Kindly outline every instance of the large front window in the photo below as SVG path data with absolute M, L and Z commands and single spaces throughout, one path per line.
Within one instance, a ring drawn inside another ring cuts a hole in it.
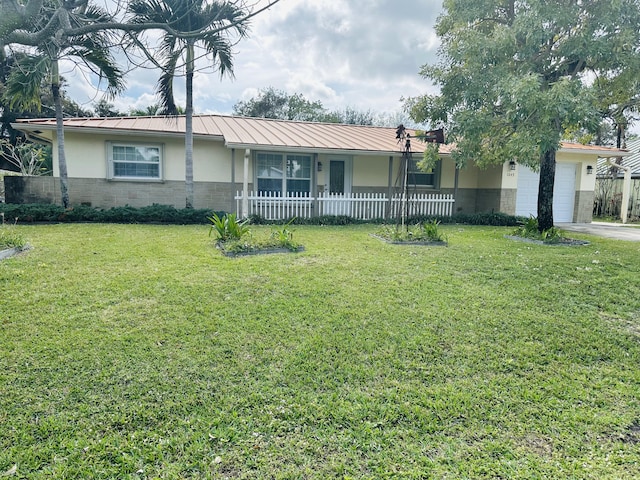
M 256 158 L 256 171 L 257 189 L 259 193 L 273 193 L 283 195 L 298 194 L 309 195 L 311 188 L 311 182 L 312 160 L 310 155 L 301 155 L 270 153 L 257 153 Z
M 109 170 L 110 178 L 133 179 L 145 179 L 149 180 L 162 178 L 162 147 L 159 145 L 144 145 L 112 143 L 110 142 L 108 146 Z

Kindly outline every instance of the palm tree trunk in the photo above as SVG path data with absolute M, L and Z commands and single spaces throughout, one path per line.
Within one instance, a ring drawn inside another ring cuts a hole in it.
M 193 170 L 193 87 L 194 65 L 194 47 L 192 43 L 188 43 L 187 49 L 186 70 L 186 99 L 185 122 L 185 173 L 186 209 L 194 208 L 194 193 Z
M 62 203 L 65 209 L 69 207 L 68 181 L 67 165 L 66 160 L 64 142 L 64 134 L 63 113 L 60 89 L 60 80 L 58 60 L 54 58 L 52 62 L 51 83 L 52 95 L 54 100 L 56 120 L 57 149 L 58 153 L 58 162 L 60 179 L 61 197 Z
M 537 211 L 538 209 L 538 228 L 540 232 L 550 229 L 554 226 L 553 219 L 553 196 L 555 177 L 556 153 L 556 149 L 550 149 L 541 154 L 538 200 Z

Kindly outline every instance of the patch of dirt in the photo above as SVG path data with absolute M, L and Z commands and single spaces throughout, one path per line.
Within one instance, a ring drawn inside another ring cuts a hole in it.
M 376 234 L 371 234 L 371 237 L 376 238 L 386 243 L 396 245 L 433 246 L 446 246 L 449 244 L 444 241 L 413 241 L 409 240 L 405 241 L 397 240 L 392 240 Z
M 635 421 L 628 427 L 626 432 L 623 436 L 622 441 L 625 443 L 629 443 L 636 444 L 640 443 L 640 421 Z
M 293 250 L 285 248 L 266 248 L 262 249 L 258 248 L 250 250 L 245 251 L 233 252 L 224 250 L 224 248 L 219 248 L 225 257 L 236 257 L 247 256 L 260 255 L 282 253 L 296 253 L 304 251 L 304 247 L 301 246 Z
M 551 440 L 548 438 L 533 434 L 530 434 L 520 440 L 523 447 L 532 452 L 542 457 L 550 457 L 552 454 L 554 449 Z
M 587 241 L 563 237 L 556 241 L 550 242 L 513 235 L 505 235 L 505 238 L 516 241 L 527 243 L 531 243 L 539 245 L 554 246 L 582 246 L 591 244 Z
M 629 319 L 623 319 L 618 317 L 607 315 L 603 313 L 600 314 L 603 319 L 610 324 L 615 328 L 622 329 L 633 335 L 640 337 L 640 312 L 638 312 Z
M 636 445 L 640 444 L 640 421 L 636 420 L 630 425 L 622 432 L 618 432 L 611 434 L 606 437 L 607 440 L 616 442 L 620 442 L 628 444 Z

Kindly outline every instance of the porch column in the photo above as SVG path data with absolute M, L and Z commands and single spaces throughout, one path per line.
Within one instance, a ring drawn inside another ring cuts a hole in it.
M 386 219 L 388 220 L 392 213 L 393 186 L 393 156 L 389 156 L 388 179 L 388 198 L 386 212 Z
M 622 169 L 624 172 L 623 187 L 622 192 L 621 215 L 622 224 L 626 224 L 628 220 L 628 208 L 631 185 L 631 177 L 632 171 L 631 167 L 615 163 L 615 158 L 609 157 L 607 160 L 608 164 L 618 169 Z M 617 170 L 616 175 L 617 177 Z
M 455 168 L 454 187 L 454 201 L 452 207 L 452 215 L 455 215 L 456 211 L 456 204 L 458 196 L 459 184 L 459 174 L 460 170 L 456 162 Z
M 250 149 L 246 149 L 244 157 L 243 180 L 243 185 L 242 208 L 242 218 L 248 218 L 249 207 L 248 196 L 249 174 L 249 161 L 251 152 Z
M 237 202 L 235 198 L 237 191 L 235 175 L 236 164 L 235 159 L 235 149 L 231 149 L 231 190 L 232 204 L 232 208 L 235 209 L 235 213 L 237 214 Z
M 318 153 L 313 153 L 313 166 L 311 191 L 310 193 L 313 199 L 312 202 L 312 216 L 319 216 L 319 210 L 318 187 Z

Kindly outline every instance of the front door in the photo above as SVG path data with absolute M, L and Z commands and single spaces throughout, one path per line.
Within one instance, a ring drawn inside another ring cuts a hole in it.
M 329 171 L 326 179 L 325 190 L 328 194 L 328 198 L 326 205 L 325 213 L 329 215 L 350 215 L 351 211 L 351 203 L 349 199 L 351 192 L 351 163 L 350 159 L 344 158 L 331 158 L 329 161 Z

